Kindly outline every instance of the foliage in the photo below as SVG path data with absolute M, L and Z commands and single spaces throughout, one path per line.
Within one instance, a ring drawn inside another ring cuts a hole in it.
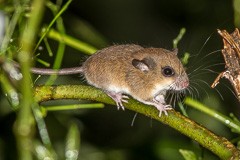
M 86 22 L 82 20 L 78 23 L 83 34 L 85 32 L 95 38 L 95 40 L 89 40 L 88 36 L 83 36 L 82 41 L 68 34 L 64 22 L 63 16 L 72 4 L 72 0 L 65 1 L 59 0 L 54 3 L 49 0 L 15 0 L 1 2 L 2 13 L 0 13 L 0 40 L 1 44 L 0 57 L 1 70 L 0 75 L 1 87 L 4 99 L 11 105 L 0 105 L 1 117 L 3 119 L 14 114 L 11 124 L 7 125 L 7 129 L 13 128 L 13 131 L 7 131 L 14 134 L 16 141 L 9 143 L 7 148 L 6 143 L 3 139 L 4 129 L 0 138 L 0 150 L 5 147 L 4 151 L 0 151 L 0 160 L 5 158 L 14 159 L 18 158 L 26 160 L 37 159 L 67 159 L 71 160 L 76 159 L 127 159 L 131 156 L 128 151 L 113 146 L 111 149 L 106 148 L 100 149 L 102 144 L 98 142 L 94 145 L 81 138 L 80 135 L 87 138 L 89 136 L 92 141 L 97 141 L 96 137 L 103 137 L 93 132 L 88 135 L 83 135 L 91 124 L 97 126 L 96 122 L 103 121 L 106 116 L 98 115 L 100 111 L 90 111 L 85 109 L 94 108 L 103 108 L 103 104 L 110 104 L 114 105 L 113 101 L 101 91 L 95 88 L 84 85 L 80 85 L 75 81 L 65 80 L 65 83 L 70 84 L 76 83 L 79 85 L 52 85 L 57 83 L 62 80 L 55 75 L 48 77 L 35 77 L 31 75 L 30 68 L 37 62 L 50 66 L 55 69 L 61 68 L 64 64 L 64 57 L 74 60 L 76 56 L 68 56 L 69 52 L 72 52 L 71 47 L 79 52 L 90 55 L 94 53 L 99 48 L 107 45 L 109 43 L 101 35 Z M 164 123 L 194 140 L 215 154 L 222 159 L 239 159 L 240 153 L 238 149 L 231 143 L 239 144 L 239 137 L 235 138 L 232 143 L 225 138 L 216 135 L 212 132 L 201 125 L 193 121 L 186 110 L 182 107 L 185 116 L 174 110 L 169 112 L 169 116 L 165 116 L 159 117 L 156 109 L 140 103 L 130 98 L 129 104 L 126 104 L 126 108 L 156 120 L 156 125 L 159 126 L 159 122 Z M 192 98 L 188 97 L 183 101 L 188 105 L 201 111 L 203 111 L 197 114 L 203 115 L 203 112 L 209 115 L 213 117 L 231 129 L 237 136 L 240 132 L 240 126 L 239 122 L 235 116 L 229 117 Z M 190 150 L 190 143 L 187 150 L 184 145 L 177 147 L 185 159 L 197 159 L 198 154 Z M 160 159 L 160 148 L 167 148 L 165 143 L 156 140 L 155 149 L 147 147 L 149 143 L 143 144 L 145 152 L 154 152 L 149 150 L 156 150 L 156 154 Z M 46 101 L 60 99 L 81 99 L 81 102 L 64 100 L 61 104 L 42 103 Z M 124 138 L 129 137 L 135 137 L 142 132 L 147 134 L 146 130 L 143 131 L 141 126 L 131 134 L 128 132 Z M 174 41 L 174 48 L 179 47 L 179 42 L 186 30 L 182 29 L 179 35 Z M 103 125 L 98 127 L 104 130 L 105 134 L 112 133 L 112 129 Z M 189 62 L 190 54 L 186 53 L 182 60 L 186 66 Z M 110 110 L 108 116 L 108 121 L 113 121 L 115 117 L 110 115 L 114 112 Z M 13 61 L 19 62 L 20 66 L 20 71 L 14 67 Z M 129 141 L 132 146 L 141 144 L 140 141 Z M 121 126 L 126 121 L 119 119 L 118 125 Z M 156 130 L 155 137 L 163 131 Z M 113 136 L 108 136 L 103 140 L 105 142 Z M 115 142 L 125 146 L 121 140 Z M 44 45 L 47 51 L 40 51 Z M 91 101 L 103 102 L 101 103 L 88 103 Z M 84 117 L 89 124 L 83 123 Z M 86 118 L 85 114 L 90 115 L 90 118 Z M 35 85 L 40 83 L 44 83 L 44 85 Z M 168 145 L 172 141 L 168 139 Z M 168 153 L 168 157 L 174 156 Z M 51 60 L 45 61 L 46 57 Z M 239 2 L 235 0 L 234 5 Z M 214 97 L 210 97 L 213 102 Z M 211 103 L 217 106 L 217 103 Z M 98 120 L 93 122 L 94 118 Z M 144 137 L 141 134 L 140 139 Z M 11 149 L 11 155 L 8 155 Z M 136 152 L 140 155 L 143 153 Z M 122 114 L 130 114 L 127 112 Z M 115 132 L 123 132 L 119 130 Z M 173 146 L 177 144 L 175 141 Z

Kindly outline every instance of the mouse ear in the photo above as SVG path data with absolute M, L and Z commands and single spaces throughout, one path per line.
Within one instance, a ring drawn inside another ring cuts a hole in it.
M 140 60 L 134 59 L 132 60 L 132 64 L 135 68 L 139 69 L 144 72 L 148 72 L 149 70 L 149 66 L 145 63 L 144 63 L 143 59 L 142 61 Z
M 176 55 L 178 54 L 178 48 L 173 48 L 172 52 Z

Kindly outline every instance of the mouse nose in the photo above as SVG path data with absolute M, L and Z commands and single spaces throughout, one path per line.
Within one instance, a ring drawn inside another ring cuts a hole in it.
M 180 84 L 182 88 L 187 88 L 189 85 L 189 81 L 182 81 Z

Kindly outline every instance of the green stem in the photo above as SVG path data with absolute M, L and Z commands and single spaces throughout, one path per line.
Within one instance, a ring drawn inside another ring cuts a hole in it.
M 240 28 L 240 0 L 235 0 L 233 1 L 234 15 L 234 22 L 236 27 L 239 28 Z
M 31 77 L 30 70 L 31 63 L 30 63 L 32 56 L 31 54 L 36 37 L 36 33 L 38 32 L 38 27 L 41 21 L 42 14 L 44 9 L 44 0 L 34 0 L 31 5 L 32 8 L 34 8 L 31 13 L 31 17 L 28 20 L 24 27 L 25 27 L 24 31 L 21 36 L 20 43 L 22 47 L 18 55 L 18 59 L 20 64 L 23 76 L 22 80 L 20 82 L 20 91 L 22 96 L 19 106 L 20 109 L 18 113 L 16 122 L 15 127 L 15 133 L 17 141 L 19 155 L 19 159 L 26 160 L 32 160 L 32 155 L 31 151 L 32 147 L 32 137 L 34 133 L 34 125 L 33 116 L 31 108 L 34 101 L 33 98 L 30 77 Z
M 41 59 L 37 58 L 36 57 L 36 61 L 47 67 L 51 66 L 49 65 L 51 64 Z
M 181 111 L 184 116 L 189 117 L 182 103 L 183 102 L 178 102 L 178 105 Z
M 0 55 L 4 54 L 7 49 L 7 48 L 9 45 L 10 40 L 14 31 L 19 18 L 22 13 L 23 9 L 21 5 L 20 4 L 20 3 L 16 5 L 15 11 L 12 17 L 9 25 L 7 26 L 6 35 L 5 35 L 1 45 L 1 51 Z
M 18 106 L 19 108 L 18 104 L 19 106 L 19 99 L 17 91 L 12 85 L 9 81 L 9 80 L 5 74 L 3 73 L 1 73 L 0 76 L 0 80 L 2 89 L 4 93 L 7 97 L 9 102 L 10 102 L 11 105 L 13 110 L 15 110 L 19 109 Z
M 185 28 L 181 28 L 179 35 L 173 40 L 173 48 L 177 48 L 177 45 L 182 38 L 186 31 L 186 29 Z
M 155 107 L 148 106 L 138 102 L 130 98 L 129 103 L 124 103 L 125 108 L 145 115 L 170 126 L 171 127 L 182 133 L 201 144 L 204 147 L 208 149 L 214 153 L 222 159 L 229 159 L 238 160 L 240 157 L 240 151 L 230 142 L 226 138 L 217 136 L 213 133 L 207 129 L 186 117 L 182 115 L 174 110 L 168 111 L 169 116 L 163 115 L 160 117 L 158 116 L 159 112 Z M 77 85 L 61 85 L 57 86 L 36 86 L 34 91 L 34 95 L 36 99 L 40 102 L 51 100 L 62 99 L 83 99 L 95 101 L 115 105 L 115 102 L 102 91 L 93 87 L 89 86 Z
M 69 0 L 62 8 L 59 12 L 54 18 L 45 30 L 43 34 L 37 44 L 34 50 L 34 52 L 35 52 L 42 41 L 43 39 L 49 31 L 52 26 L 55 22 L 62 14 L 68 7 L 69 5 L 72 1 L 73 0 Z
M 62 61 L 64 55 L 65 49 L 65 43 L 62 37 L 65 33 L 65 28 L 63 24 L 63 21 L 61 17 L 59 17 L 56 21 L 58 31 L 60 32 L 61 38 L 63 40 L 59 41 L 59 44 L 55 60 L 53 65 L 53 69 L 59 69 L 61 67 Z M 47 79 L 46 85 L 52 85 L 56 79 L 57 77 L 57 75 L 51 75 L 48 80 Z M 56 5 L 56 7 L 49 7 L 52 11 L 54 15 L 54 16 L 58 16 L 59 15 L 58 8 L 59 8 L 61 7 Z M 67 4 L 71 2 L 71 0 L 68 0 L 68 1 L 64 7 L 63 5 L 63 9 L 66 5 L 67 7 Z M 57 4 L 59 2 L 58 0 Z M 53 6 L 53 5 L 54 4 L 50 5 Z
M 44 121 L 43 116 L 41 113 L 41 110 L 38 104 L 34 104 L 32 105 L 32 109 L 37 125 L 38 125 L 39 133 L 43 143 L 47 148 L 51 148 L 51 143 L 48 133 L 46 125 Z
M 105 105 L 101 103 L 97 103 L 95 104 L 78 104 L 70 105 L 56 106 L 42 107 L 44 110 L 50 111 L 54 111 L 67 110 L 77 109 L 92 108 L 103 108 L 104 106 Z
M 48 34 L 48 38 L 55 39 L 53 40 L 62 41 L 62 39 L 65 43 L 67 45 L 80 51 L 82 51 L 82 52 L 90 55 L 96 52 L 97 50 L 97 49 L 90 45 L 86 43 L 76 39 L 70 36 L 66 35 L 61 35 L 60 33 L 53 29 L 51 29 Z
M 53 53 L 49 44 L 47 38 L 42 39 L 44 40 L 45 45 L 50 57 L 54 56 L 53 55 Z
M 214 110 L 201 103 L 200 102 L 189 97 L 188 96 L 185 100 L 185 104 L 186 104 L 193 107 L 194 108 L 199 110 L 211 116 L 221 122 L 225 125 L 233 130 L 234 132 L 239 133 L 240 133 L 240 124 L 237 122 L 231 119 L 230 117 L 226 116 L 225 115 Z
M 73 124 L 70 128 L 67 135 L 65 151 L 66 160 L 74 160 L 78 159 L 80 144 L 81 139 L 80 138 L 80 131 L 79 133 L 78 128 L 76 124 Z

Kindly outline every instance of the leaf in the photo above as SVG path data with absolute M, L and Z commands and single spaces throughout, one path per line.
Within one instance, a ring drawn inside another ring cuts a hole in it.
M 79 134 L 78 128 L 76 124 L 73 124 L 70 128 L 68 132 L 68 133 L 66 141 L 65 155 L 67 160 L 77 160 L 78 158 L 79 153 L 80 139 L 80 132 Z
M 37 140 L 34 142 L 34 153 L 37 158 L 37 159 L 42 160 L 44 159 L 53 160 L 57 158 L 55 154 L 49 150 L 44 146 Z
M 185 160 L 197 160 L 197 158 L 194 152 L 193 151 L 180 149 L 179 152 L 181 153 Z

